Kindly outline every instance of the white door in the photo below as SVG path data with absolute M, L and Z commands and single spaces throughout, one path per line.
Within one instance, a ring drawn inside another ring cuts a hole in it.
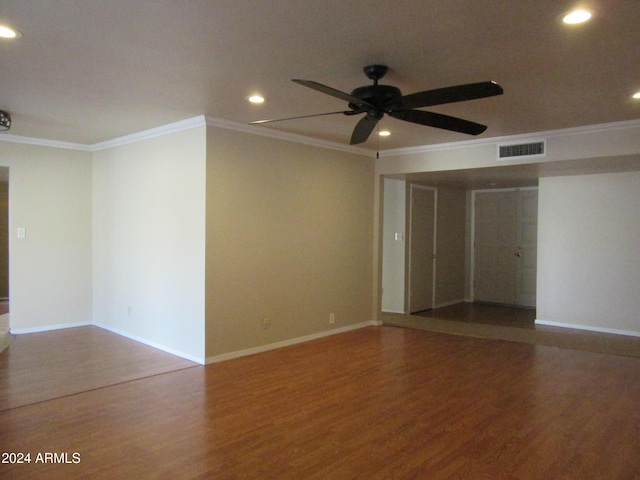
M 518 249 L 516 253 L 516 305 L 531 307 L 535 307 L 536 303 L 537 236 L 538 190 L 519 190 L 517 197 L 517 245 Z
M 412 313 L 433 308 L 434 302 L 435 234 L 435 190 L 410 184 L 409 235 L 409 252 L 408 311 Z
M 486 302 L 523 306 L 535 306 L 536 271 L 537 247 L 537 189 L 518 190 L 474 191 L 474 300 Z
M 475 192 L 475 212 L 474 275 L 474 300 L 494 303 L 509 304 L 515 304 L 515 280 L 516 206 L 515 191 Z

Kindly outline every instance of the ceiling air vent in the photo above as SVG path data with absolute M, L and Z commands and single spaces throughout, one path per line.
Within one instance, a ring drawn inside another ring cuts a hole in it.
M 504 159 L 518 157 L 546 156 L 546 142 L 543 140 L 534 142 L 518 144 L 511 144 L 499 145 L 499 159 Z

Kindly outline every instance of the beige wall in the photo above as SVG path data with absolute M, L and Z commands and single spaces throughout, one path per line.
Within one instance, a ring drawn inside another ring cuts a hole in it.
M 538 304 L 537 318 L 542 322 L 568 325 L 640 335 L 640 297 L 637 292 L 640 281 L 640 216 L 637 209 L 640 204 L 640 172 L 543 178 L 539 183 L 538 273 L 537 282 Z
M 222 129 L 208 127 L 207 144 L 206 354 L 209 358 L 372 321 L 373 249 L 373 162 L 371 158 Z M 271 319 L 271 327 L 265 331 L 260 324 L 265 316 Z M 335 313 L 335 325 L 329 325 L 329 313 Z
M 382 285 L 381 310 L 385 312 L 398 313 L 405 313 L 405 250 L 408 243 L 406 237 L 409 232 L 406 226 L 407 185 L 405 181 L 389 179 L 384 179 L 384 188 L 382 242 Z M 400 234 L 400 238 L 395 237 Z
M 0 298 L 9 298 L 9 209 L 9 197 L 8 179 L 7 182 L 0 182 Z M 2 169 L 7 171 L 7 179 L 8 177 L 8 168 L 4 167 Z
M 529 164 L 542 164 L 556 162 L 571 162 L 575 160 L 604 159 L 603 166 L 615 163 L 611 160 L 618 158 L 621 164 L 628 157 L 635 161 L 640 150 L 640 124 L 634 124 L 613 125 L 608 128 L 600 127 L 561 130 L 557 132 L 539 136 L 547 139 L 547 153 L 545 157 L 536 157 L 532 158 L 518 157 L 507 160 L 498 160 L 497 155 L 499 139 L 485 139 L 460 142 L 456 144 L 437 145 L 414 151 L 410 149 L 384 153 L 376 162 L 376 174 L 381 175 L 394 175 L 419 172 L 430 172 L 484 168 Z M 518 142 L 518 137 L 507 137 L 508 142 Z M 571 164 L 575 169 L 579 168 L 579 164 Z M 525 142 L 530 141 L 530 136 L 526 136 Z
M 204 362 L 204 307 L 206 126 L 201 126 L 95 152 L 93 163 L 93 295 L 94 301 L 93 322 L 105 328 L 196 361 Z
M 456 303 L 463 302 L 465 298 L 465 279 L 466 191 L 458 189 L 439 187 L 438 192 L 437 215 L 437 239 L 436 250 L 437 254 L 436 267 L 436 297 L 434 302 L 436 307 Z
M 7 142 L 0 142 L 0 165 L 9 167 L 10 183 L 10 265 L 11 329 L 15 333 L 90 323 L 92 299 L 91 216 L 91 154 L 88 152 Z M 26 238 L 18 239 L 16 234 L 18 227 L 25 228 Z

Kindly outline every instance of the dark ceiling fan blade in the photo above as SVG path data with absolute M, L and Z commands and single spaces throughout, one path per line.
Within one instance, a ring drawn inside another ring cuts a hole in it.
M 346 93 L 321 84 L 316 82 L 307 80 L 293 79 L 292 81 L 307 87 L 343 100 L 355 105 L 366 107 L 362 110 L 365 110 L 373 106 L 369 103 L 356 97 Z
M 354 129 L 351 137 L 350 144 L 353 145 L 365 142 L 368 138 L 378 122 L 379 118 L 370 117 L 366 115 L 359 121 Z
M 418 124 L 473 135 L 477 135 L 485 131 L 487 127 L 484 125 L 450 116 L 437 113 L 418 110 L 407 110 L 405 111 L 396 111 L 387 113 L 392 117 Z
M 503 94 L 503 89 L 496 82 L 489 81 L 430 90 L 407 95 L 402 98 L 404 107 L 408 109 L 425 107 L 443 104 L 489 97 Z
M 314 114 L 299 116 L 285 118 L 275 119 L 262 120 L 250 122 L 250 124 L 263 124 L 276 122 L 290 120 L 307 118 L 321 116 L 329 115 L 340 114 L 350 115 L 358 112 L 350 111 L 341 111 L 322 113 L 318 114 Z

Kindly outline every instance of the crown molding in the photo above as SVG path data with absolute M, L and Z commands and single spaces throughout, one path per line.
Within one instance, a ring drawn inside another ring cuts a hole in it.
M 262 126 L 241 123 L 207 116 L 206 123 L 209 126 L 228 129 L 272 138 L 307 145 L 350 153 L 370 157 L 376 154 L 373 151 L 359 147 L 349 146 L 329 141 L 316 139 L 311 137 L 279 131 Z
M 202 115 L 145 130 L 132 134 L 93 144 L 82 144 L 67 142 L 50 140 L 7 134 L 0 135 L 0 141 L 5 141 L 33 145 L 74 150 L 94 152 L 161 136 L 201 126 L 205 126 L 205 117 Z
M 470 140 L 430 145 L 384 150 L 379 153 L 380 157 L 387 157 L 430 152 L 488 145 L 496 145 L 503 142 L 518 142 L 532 140 L 540 140 L 540 138 L 551 138 L 569 135 L 614 131 L 633 128 L 640 128 L 640 120 L 625 121 L 591 125 L 546 131 L 507 136 L 495 137 L 474 140 Z
M 202 126 L 205 126 L 205 117 L 202 115 L 160 126 L 143 131 L 94 144 L 89 146 L 90 151 L 98 151 L 128 144 L 165 135 L 182 131 Z
M 87 151 L 91 151 L 91 146 L 82 144 L 52 140 L 8 134 L 0 134 L 0 141 L 38 146 L 41 146 L 53 148 L 58 148 L 72 150 Z
M 259 126 L 241 123 L 208 116 L 201 115 L 95 144 L 82 144 L 0 133 L 0 141 L 73 150 L 94 152 L 140 141 L 202 126 L 209 126 L 228 129 L 286 141 L 370 157 L 375 156 L 375 151 L 367 149 L 280 131 Z M 534 139 L 559 137 L 569 135 L 614 131 L 640 127 L 640 120 L 617 122 L 507 136 L 496 137 L 403 148 L 383 150 L 379 151 L 379 157 L 387 157 L 489 145 L 496 145 L 503 142 L 516 142 Z

